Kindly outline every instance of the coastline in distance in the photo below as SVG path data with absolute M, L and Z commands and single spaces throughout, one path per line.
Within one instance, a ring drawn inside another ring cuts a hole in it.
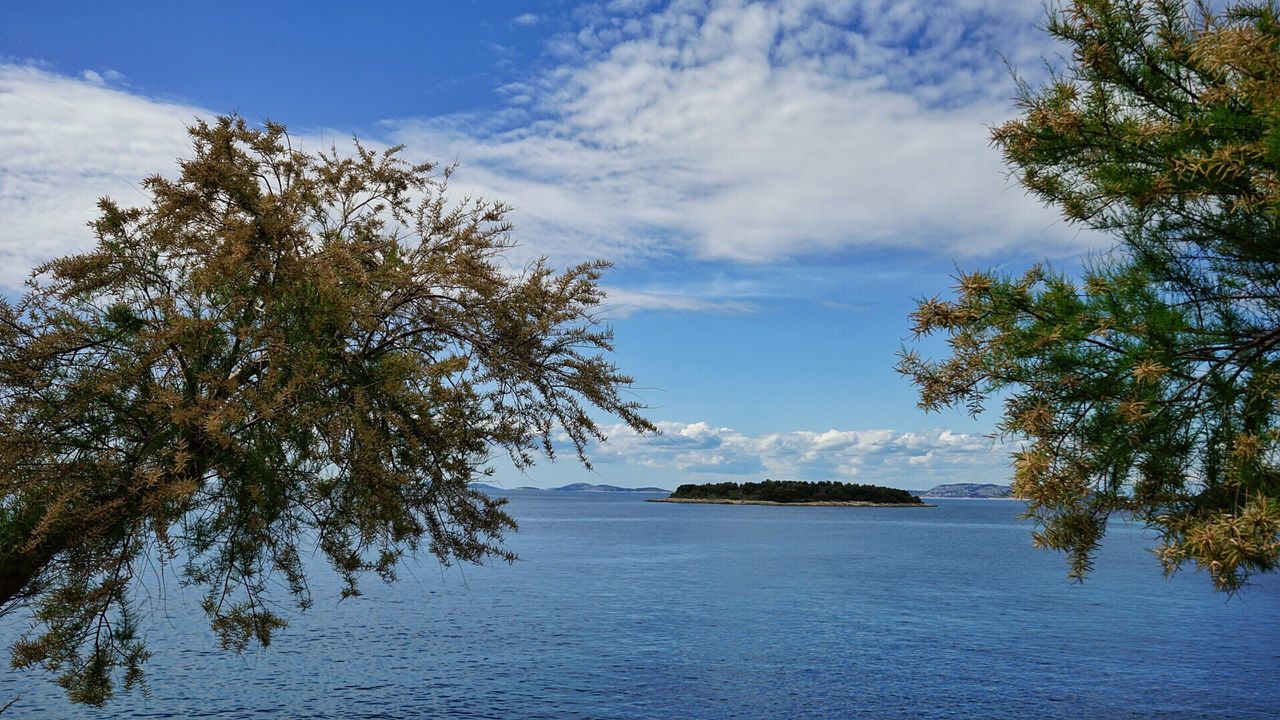
M 522 486 L 511 488 L 505 488 L 485 483 L 471 483 L 470 488 L 488 491 L 501 492 L 513 490 L 528 491 L 563 492 L 608 492 L 637 493 L 672 493 L 668 489 L 653 487 L 630 488 L 608 485 L 584 483 L 575 483 L 553 488 L 541 488 L 529 486 Z
M 911 491 L 922 498 L 965 499 L 1016 499 L 1013 495 L 1010 487 L 1006 485 L 970 483 L 941 484 L 925 491 Z

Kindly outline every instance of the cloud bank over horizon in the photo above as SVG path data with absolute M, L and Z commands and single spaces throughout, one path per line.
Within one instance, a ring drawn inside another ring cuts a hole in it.
M 607 443 L 595 444 L 587 451 L 600 476 L 594 482 L 610 482 L 609 464 L 642 469 L 650 479 L 641 484 L 661 485 L 665 478 L 679 478 L 679 482 L 758 481 L 766 478 L 815 481 L 828 480 L 886 485 L 923 490 L 938 484 L 961 482 L 1004 482 L 1008 475 L 1008 449 L 987 436 L 936 429 L 918 432 L 883 429 L 773 432 L 752 435 L 727 427 L 715 427 L 705 422 L 657 422 L 661 435 L 640 436 L 622 424 L 606 427 Z M 560 449 L 571 454 L 570 445 Z

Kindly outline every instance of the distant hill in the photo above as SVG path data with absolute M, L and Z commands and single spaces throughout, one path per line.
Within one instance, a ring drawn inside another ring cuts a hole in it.
M 931 498 L 962 498 L 989 499 L 1008 498 L 1012 497 L 1011 488 L 1004 485 L 990 484 L 959 483 L 939 485 L 928 490 L 918 493 L 920 497 Z
M 666 489 L 655 487 L 629 488 L 607 485 L 600 485 L 585 483 L 576 483 L 548 489 L 525 486 L 510 488 L 504 488 L 484 483 L 471 483 L 470 488 L 488 491 L 503 492 L 513 490 L 534 490 L 556 492 L 634 492 L 657 493 L 670 493 L 671 491 Z
M 670 493 L 671 491 L 666 489 L 655 487 L 627 488 L 609 485 L 601 485 L 585 483 L 575 483 L 567 485 L 553 488 L 550 491 L 563 492 L 639 492 L 662 493 Z

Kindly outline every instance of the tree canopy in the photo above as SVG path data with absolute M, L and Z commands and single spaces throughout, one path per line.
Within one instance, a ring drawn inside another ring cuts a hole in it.
M 1060 209 L 1069 222 L 1111 234 L 1116 249 L 1090 260 L 1079 277 L 1041 266 L 1013 275 L 994 272 L 960 273 L 953 297 L 924 299 L 914 314 L 916 337 L 942 335 L 950 346 L 947 358 L 924 359 L 915 348 L 905 349 L 898 368 L 918 385 L 925 409 L 960 406 L 976 414 L 994 393 L 1004 399 L 999 431 L 1014 443 L 1014 488 L 1038 523 L 1037 544 L 1069 553 L 1073 577 L 1086 575 L 1110 514 L 1121 513 L 1142 520 L 1162 535 L 1157 553 L 1168 573 L 1189 563 L 1208 572 L 1216 588 L 1234 592 L 1255 572 L 1275 570 L 1280 559 L 1280 430 L 1276 424 L 1280 379 L 1280 23 L 1275 3 L 1232 3 L 1220 10 L 1175 0 L 1076 0 L 1051 7 L 1047 31 L 1071 50 L 1069 58 L 1041 88 L 1022 84 L 1020 116 L 994 129 L 992 137 L 1014 174 L 1033 195 Z
M 501 541 L 517 525 L 503 510 L 503 501 L 467 487 L 488 472 L 493 453 L 506 453 L 519 468 L 555 454 L 555 439 L 565 437 L 583 463 L 586 443 L 603 437 L 591 412 L 614 415 L 639 432 L 653 429 L 626 391 L 632 381 L 601 355 L 612 350 L 609 330 L 597 320 L 603 262 L 582 264 L 557 275 L 542 262 L 511 268 L 508 208 L 499 202 L 446 199 L 449 168 L 405 162 L 399 150 L 307 153 L 294 149 L 282 125 L 252 128 L 239 118 L 223 117 L 190 127 L 193 151 L 174 180 L 155 175 L 142 182 L 150 201 L 132 209 L 104 198 L 95 223 L 96 248 L 37 267 L 23 298 L 0 302 L 0 612 L 30 608 L 36 623 L 12 651 L 15 667 L 46 667 L 76 701 L 101 704 L 119 681 L 132 687 L 148 654 L 140 639 L 136 594 L 144 569 L 158 563 L 203 592 L 203 608 L 225 649 L 267 643 L 286 620 L 271 609 L 287 598 L 304 609 L 312 601 L 300 553 L 315 546 L 344 580 L 343 596 L 358 594 L 360 577 L 370 572 L 391 581 L 402 558 L 424 548 L 444 563 L 514 558 Z

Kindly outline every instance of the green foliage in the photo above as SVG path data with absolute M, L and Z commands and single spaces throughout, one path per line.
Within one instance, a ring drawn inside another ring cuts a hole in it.
M 1232 4 L 1222 11 L 1170 1 L 1080 0 L 1052 8 L 1048 32 L 1072 48 L 1071 64 L 1040 89 L 1023 86 L 1021 116 L 995 129 L 992 136 L 1016 176 L 1035 196 L 1061 209 L 1068 221 L 1112 234 L 1116 249 L 1090 262 L 1079 280 L 1038 266 L 1019 276 L 980 272 L 959 275 L 952 299 L 924 299 L 914 314 L 916 336 L 944 335 L 951 355 L 934 361 L 907 349 L 898 368 L 918 385 L 924 409 L 961 406 L 976 414 L 996 392 L 1005 397 L 1000 431 L 1020 448 L 1014 455 L 1014 488 L 1038 523 L 1037 544 L 1069 553 L 1072 577 L 1084 577 L 1112 512 L 1143 520 L 1163 535 L 1158 554 L 1170 574 L 1189 562 L 1208 571 L 1216 588 L 1234 592 L 1255 572 L 1275 570 L 1280 560 L 1280 432 L 1276 425 L 1280 386 L 1280 53 L 1280 21 L 1274 4 Z
M 30 607 L 36 625 L 14 648 L 13 664 L 53 671 L 74 701 L 101 704 L 110 697 L 117 671 L 128 688 L 137 683 L 146 653 L 139 640 L 135 601 L 143 568 L 158 562 L 204 592 L 203 607 L 223 647 L 239 651 L 254 643 L 265 646 L 286 621 L 273 609 L 289 599 L 304 609 L 311 601 L 300 549 L 313 545 L 344 580 L 343 597 L 358 594 L 360 576 L 372 572 L 389 581 L 401 559 L 424 548 L 444 563 L 514 557 L 500 542 L 516 525 L 496 499 L 467 486 L 487 473 L 492 452 L 506 452 L 520 468 L 553 453 L 552 437 L 563 432 L 583 462 L 586 443 L 602 434 L 587 412 L 595 407 L 642 432 L 654 429 L 623 394 L 631 381 L 600 355 L 611 350 L 610 333 L 595 320 L 604 263 L 583 264 L 556 275 L 540 261 L 514 273 L 503 255 L 510 246 L 505 206 L 495 202 L 446 200 L 447 169 L 405 163 L 398 151 L 308 154 L 293 150 L 282 126 L 249 129 L 241 119 L 224 118 L 190 128 L 194 151 L 176 179 L 149 177 L 143 184 L 151 202 L 137 209 L 102 200 L 95 249 L 39 267 L 20 303 L 0 303 L 0 613 Z
M 904 490 L 871 485 L 845 483 L 829 481 L 814 482 L 792 481 L 775 481 L 770 479 L 759 483 L 682 484 L 670 497 L 680 499 L 710 499 L 751 500 L 784 503 L 825 501 L 830 502 L 920 503 L 919 498 Z

